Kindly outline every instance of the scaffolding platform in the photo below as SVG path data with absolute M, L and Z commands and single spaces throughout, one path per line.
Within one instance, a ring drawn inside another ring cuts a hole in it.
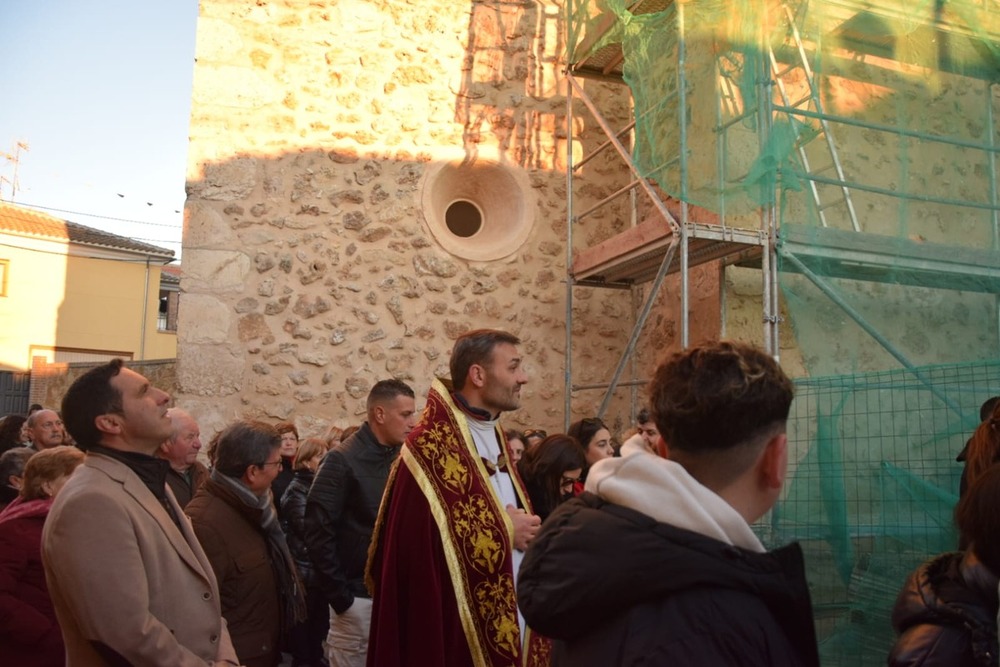
M 777 255 L 786 259 L 793 256 L 797 261 L 781 262 L 781 270 L 800 273 L 805 269 L 821 276 L 981 293 L 1000 293 L 1000 251 L 995 250 L 934 244 L 868 233 L 784 223 L 778 232 Z
M 597 286 L 628 286 L 653 281 L 670 246 L 680 240 L 671 227 L 661 216 L 653 216 L 642 223 L 596 245 L 580 251 L 574 257 L 572 272 L 576 284 L 589 284 Z M 731 264 L 760 258 L 762 250 L 767 244 L 766 235 L 761 231 L 712 224 L 692 222 L 686 225 L 688 241 L 688 267 L 722 259 Z M 673 261 L 667 271 L 667 275 L 679 272 L 681 263 Z

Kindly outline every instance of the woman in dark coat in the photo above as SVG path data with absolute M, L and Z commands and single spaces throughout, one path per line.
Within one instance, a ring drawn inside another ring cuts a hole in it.
M 518 471 L 529 494 L 534 512 L 543 520 L 562 502 L 575 496 L 575 485 L 579 483 L 586 461 L 584 450 L 573 437 L 563 434 L 557 434 L 548 437 L 524 453 L 518 464 Z
M 52 667 L 65 665 L 65 650 L 60 630 L 47 588 L 41 556 L 42 530 L 55 496 L 71 473 L 84 459 L 84 453 L 75 447 L 58 446 L 33 455 L 26 464 L 23 485 L 19 497 L 0 513 L 0 660 L 3 664 L 24 667 Z
M 13 448 L 23 446 L 24 442 L 22 435 L 22 431 L 27 418 L 21 415 L 11 414 L 4 417 L 0 422 L 0 455 Z
M 972 484 L 957 506 L 955 515 L 960 531 L 970 539 L 970 550 L 943 554 L 932 559 L 912 573 L 898 596 L 892 615 L 893 626 L 899 636 L 889 655 L 888 664 L 892 667 L 975 667 L 981 665 L 997 666 L 998 654 L 997 627 L 998 595 L 998 574 L 1000 570 L 1000 516 L 996 509 L 1000 504 L 1000 466 L 994 466 L 981 474 Z
M 305 528 L 304 521 L 307 497 L 315 474 L 327 450 L 326 441 L 318 438 L 305 439 L 299 448 L 294 461 L 294 475 L 282 499 L 282 527 L 286 535 L 288 546 L 297 567 L 306 595 L 307 618 L 293 627 L 288 641 L 293 660 L 293 667 L 319 667 L 323 664 L 323 642 L 329 630 L 329 610 L 324 596 L 315 580 L 314 572 L 305 541 Z
M 274 503 L 280 518 L 282 511 L 282 501 L 284 494 L 294 475 L 293 464 L 299 445 L 299 437 L 298 430 L 292 422 L 281 422 L 275 426 L 281 437 L 281 446 L 280 450 L 281 460 L 281 466 L 278 473 L 271 486 Z

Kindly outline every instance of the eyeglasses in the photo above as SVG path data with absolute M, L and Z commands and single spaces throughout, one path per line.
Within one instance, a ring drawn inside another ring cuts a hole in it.
M 525 438 L 537 437 L 544 439 L 547 437 L 547 432 L 543 430 L 537 429 L 529 429 L 523 432 Z
M 560 489 L 564 489 L 573 486 L 581 480 L 578 478 L 574 478 L 563 476 L 562 475 L 560 483 Z

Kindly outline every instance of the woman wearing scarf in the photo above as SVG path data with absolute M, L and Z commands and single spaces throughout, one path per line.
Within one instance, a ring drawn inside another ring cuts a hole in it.
M 33 455 L 26 465 L 20 495 L 0 513 L 0 655 L 5 664 L 29 667 L 61 666 L 65 664 L 65 652 L 60 630 L 46 584 L 41 555 L 41 537 L 44 523 L 56 495 L 70 475 L 84 459 L 84 453 L 75 447 L 58 446 Z
M 274 667 L 280 660 L 283 635 L 306 616 L 303 591 L 272 501 L 271 484 L 283 464 L 280 455 L 281 436 L 273 426 L 256 421 L 236 421 L 220 434 L 214 453 L 215 467 L 210 477 L 185 509 L 192 521 L 195 532 L 210 561 L 219 584 L 222 610 L 240 662 L 247 667 Z

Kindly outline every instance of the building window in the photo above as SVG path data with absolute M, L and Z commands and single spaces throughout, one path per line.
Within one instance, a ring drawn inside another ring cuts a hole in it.
M 177 310 L 179 292 L 175 290 L 170 290 L 160 289 L 159 294 L 158 319 L 157 324 L 159 331 L 176 332 L 177 328 Z

